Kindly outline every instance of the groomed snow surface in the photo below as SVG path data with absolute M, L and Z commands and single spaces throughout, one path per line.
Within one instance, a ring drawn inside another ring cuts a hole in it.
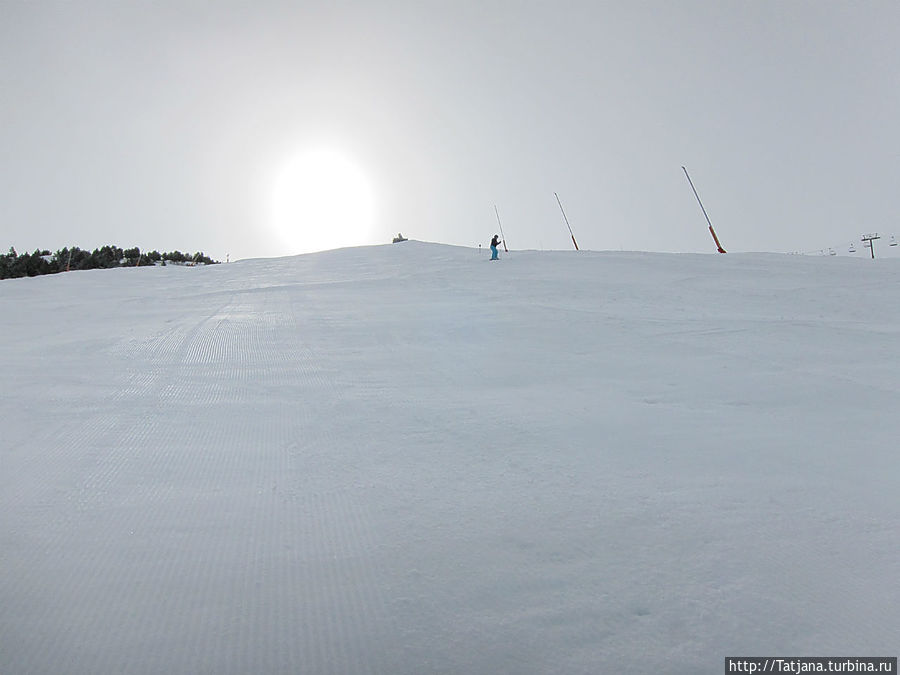
M 413 242 L 200 268 L 166 267 L 79 272 L 0 282 L 2 413 L 0 448 L 0 674 L 194 673 L 722 673 L 726 656 L 893 656 L 900 645 L 900 261 L 770 255 L 514 252 L 491 264 L 486 251 Z

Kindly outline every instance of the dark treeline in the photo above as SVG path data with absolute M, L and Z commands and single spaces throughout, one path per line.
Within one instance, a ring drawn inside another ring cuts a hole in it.
M 186 264 L 214 264 L 218 263 L 199 251 L 193 255 L 183 253 L 179 251 L 161 253 L 155 250 L 143 254 L 138 247 L 123 249 L 113 246 L 105 246 L 91 252 L 77 247 L 60 249 L 54 255 L 47 250 L 36 250 L 32 253 L 17 254 L 14 248 L 10 248 L 9 254 L 0 254 L 0 279 L 36 276 L 74 270 L 104 269 L 108 268 L 150 265 L 163 265 L 167 263 Z

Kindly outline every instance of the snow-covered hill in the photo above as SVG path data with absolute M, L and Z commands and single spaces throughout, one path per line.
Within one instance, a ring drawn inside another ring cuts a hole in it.
M 0 673 L 719 673 L 727 655 L 896 655 L 900 622 L 900 443 L 900 262 L 768 255 L 518 252 L 490 264 L 481 250 L 410 242 L 200 268 L 145 268 L 73 273 L 0 282 L 2 417 L 0 444 Z

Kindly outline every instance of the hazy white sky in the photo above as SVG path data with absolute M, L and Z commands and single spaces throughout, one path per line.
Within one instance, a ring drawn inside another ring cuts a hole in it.
M 841 254 L 866 231 L 882 233 L 876 254 L 896 254 L 889 237 L 900 232 L 900 2 L 834 1 L 481 2 L 23 2 L 0 0 L 0 249 L 118 246 L 203 251 L 220 259 L 297 253 L 314 224 L 299 221 L 289 234 L 276 228 L 271 196 L 284 167 L 308 150 L 326 151 L 343 158 L 366 177 L 372 193 L 370 231 L 355 228 L 338 243 L 386 243 L 398 231 L 411 238 L 465 245 L 486 244 L 497 229 L 493 206 L 497 204 L 511 248 L 568 248 L 572 245 L 553 193 L 558 192 L 581 248 L 714 252 L 702 215 L 680 167 L 686 164 L 726 249 L 733 251 L 811 251 L 833 246 Z

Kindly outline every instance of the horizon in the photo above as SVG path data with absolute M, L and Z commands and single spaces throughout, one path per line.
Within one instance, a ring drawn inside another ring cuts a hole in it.
M 595 249 L 581 248 L 577 250 L 571 248 L 511 248 L 507 251 L 500 251 L 501 257 L 518 253 L 547 252 L 598 253 L 634 253 L 684 255 L 730 255 L 734 256 L 755 255 L 770 255 L 806 257 L 827 257 L 872 260 L 900 258 L 900 245 L 893 243 L 896 239 L 880 237 L 875 247 L 876 253 L 873 257 L 868 247 L 861 241 L 858 246 L 851 244 L 854 248 L 853 252 L 831 249 L 812 251 L 773 251 L 759 250 L 735 251 L 723 253 L 716 251 L 713 243 L 707 251 L 664 251 L 633 249 Z M 333 252 L 348 249 L 357 249 L 399 245 L 409 242 L 461 248 L 489 253 L 489 246 L 478 244 L 457 244 L 446 242 L 425 240 L 411 237 L 401 242 L 380 242 L 350 245 L 296 253 L 287 253 L 239 258 L 229 256 L 225 259 L 213 259 L 217 263 L 236 262 L 244 260 L 274 259 Z M 17 255 L 32 255 L 36 251 L 49 251 L 49 255 L 55 256 L 57 252 L 73 247 L 89 253 L 115 244 L 105 244 L 101 246 L 90 248 L 76 246 L 55 248 L 39 247 L 34 250 L 19 250 L 15 247 Z M 139 249 L 142 257 L 150 252 L 157 251 L 162 254 L 180 252 L 185 255 L 199 253 L 211 258 L 204 250 L 194 251 L 175 249 L 171 251 L 162 251 L 137 247 L 118 247 L 124 250 Z

